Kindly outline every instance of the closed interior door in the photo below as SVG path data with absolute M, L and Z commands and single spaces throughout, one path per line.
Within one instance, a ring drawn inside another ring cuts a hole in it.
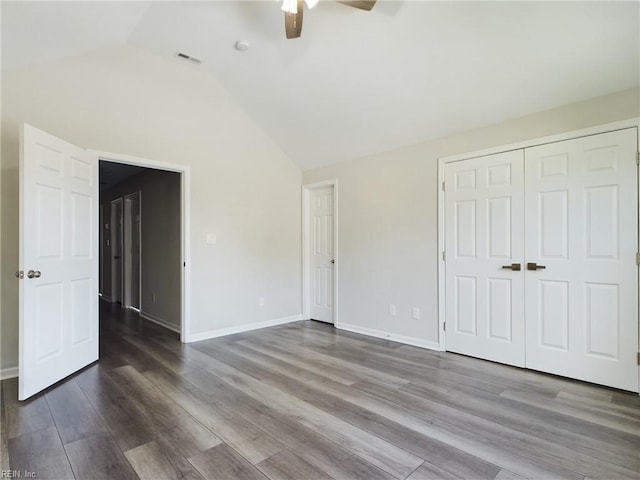
M 523 151 L 519 150 L 448 164 L 445 171 L 446 301 L 446 350 L 518 366 L 524 366 L 524 274 L 521 268 L 524 251 L 523 196 Z
M 334 186 L 311 189 L 309 206 L 310 210 L 310 243 L 309 247 L 310 255 L 310 315 L 311 319 L 334 323 L 334 267 L 335 263 L 334 252 Z
M 619 131 L 530 148 L 526 150 L 526 262 L 535 264 L 526 273 L 527 367 L 633 391 L 638 391 L 638 370 L 636 359 L 638 347 L 638 271 L 636 264 L 638 221 L 637 201 L 636 128 Z
M 122 302 L 123 300 L 123 216 L 123 203 L 121 198 L 111 201 L 110 231 L 111 233 L 111 296 L 112 302 Z
M 25 124 L 21 132 L 20 153 L 20 264 L 24 274 L 19 286 L 19 399 L 24 400 L 92 362 L 98 359 L 98 298 L 97 185 L 97 160 L 82 149 Z

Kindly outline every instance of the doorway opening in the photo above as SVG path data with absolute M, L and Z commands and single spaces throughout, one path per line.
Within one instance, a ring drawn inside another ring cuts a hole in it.
M 180 334 L 184 342 L 184 271 L 186 264 L 184 257 L 184 183 L 183 172 L 149 167 L 137 164 L 122 163 L 101 158 L 99 163 L 100 179 L 100 208 L 103 213 L 100 225 L 100 271 L 101 299 L 115 308 L 119 307 L 133 311 L 143 319 L 160 325 Z

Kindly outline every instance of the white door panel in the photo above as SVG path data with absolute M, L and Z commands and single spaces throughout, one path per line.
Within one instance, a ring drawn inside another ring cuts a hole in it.
M 638 270 L 634 259 L 638 248 L 638 207 L 636 154 L 637 133 L 635 128 L 534 147 L 519 151 L 483 157 L 447 164 L 445 172 L 446 316 L 447 350 L 638 392 L 638 368 L 635 361 L 638 348 Z M 498 271 L 499 265 L 524 262 L 522 272 Z
M 334 230 L 334 187 L 327 187 L 310 190 L 310 237 L 311 243 L 310 247 L 311 261 L 311 281 L 310 318 L 317 320 L 334 323 Z
M 445 181 L 447 188 L 445 193 L 446 281 L 446 327 L 447 350 L 518 366 L 524 366 L 524 308 L 523 271 L 502 268 L 513 263 L 520 264 L 524 255 L 522 210 L 523 206 L 523 151 L 519 150 L 450 164 L 446 166 Z
M 638 391 L 638 371 L 635 359 L 638 348 L 638 295 L 635 256 L 637 249 L 637 178 L 635 156 L 637 146 L 636 129 L 619 131 L 540 146 L 526 150 L 526 262 L 534 262 L 546 268 L 526 272 L 527 367 L 628 390 Z
M 92 362 L 98 359 L 97 246 L 95 236 L 97 232 L 97 164 L 85 151 L 25 124 L 21 134 L 20 182 L 20 267 L 24 272 L 24 278 L 20 280 L 19 317 L 20 342 L 19 355 L 19 398 L 23 400 Z M 29 277 L 29 271 L 36 272 L 36 276 Z

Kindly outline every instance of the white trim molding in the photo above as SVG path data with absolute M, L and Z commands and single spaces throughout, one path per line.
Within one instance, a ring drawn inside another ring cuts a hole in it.
M 179 173 L 181 178 L 181 262 L 183 266 L 181 278 L 181 309 L 180 338 L 181 342 L 186 342 L 190 330 L 191 310 L 191 259 L 190 255 L 191 243 L 191 192 L 190 167 L 162 161 L 151 160 L 128 155 L 92 150 L 86 150 L 93 154 L 97 159 L 106 161 L 175 172 Z
M 440 351 L 439 343 L 436 341 L 431 341 L 385 332 L 380 330 L 363 327 L 357 325 L 341 323 L 338 329 L 364 335 L 388 340 L 404 344 L 436 351 Z
M 18 377 L 19 371 L 18 365 L 14 367 L 12 367 L 0 369 L 0 380 L 3 380 Z
M 309 231 L 310 225 L 309 221 L 310 191 L 317 188 L 321 188 L 333 186 L 334 192 L 334 288 L 333 326 L 337 327 L 339 323 L 339 263 L 339 253 L 338 232 L 339 228 L 338 187 L 338 179 L 331 179 L 324 181 L 302 185 L 302 292 L 302 315 L 305 320 L 310 319 L 310 295 L 311 283 L 310 278 L 311 270 L 310 266 Z
M 299 314 L 294 316 L 283 317 L 265 321 L 258 322 L 232 327 L 217 329 L 189 335 L 186 341 L 188 343 L 201 341 L 229 335 L 251 331 L 260 329 L 299 321 L 303 320 L 303 315 Z

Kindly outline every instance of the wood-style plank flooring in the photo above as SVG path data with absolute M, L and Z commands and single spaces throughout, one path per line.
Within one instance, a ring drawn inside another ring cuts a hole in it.
M 335 330 L 331 326 L 315 322 L 302 322 L 186 345 L 180 343 L 176 334 L 140 319 L 136 314 L 101 302 L 101 360 L 26 402 L 17 402 L 17 379 L 3 381 L 0 410 L 2 469 L 36 473 L 37 478 L 120 479 L 411 479 L 487 479 L 506 480 L 526 478 L 611 479 L 640 478 L 640 397 L 627 393 L 447 353 L 440 353 Z

